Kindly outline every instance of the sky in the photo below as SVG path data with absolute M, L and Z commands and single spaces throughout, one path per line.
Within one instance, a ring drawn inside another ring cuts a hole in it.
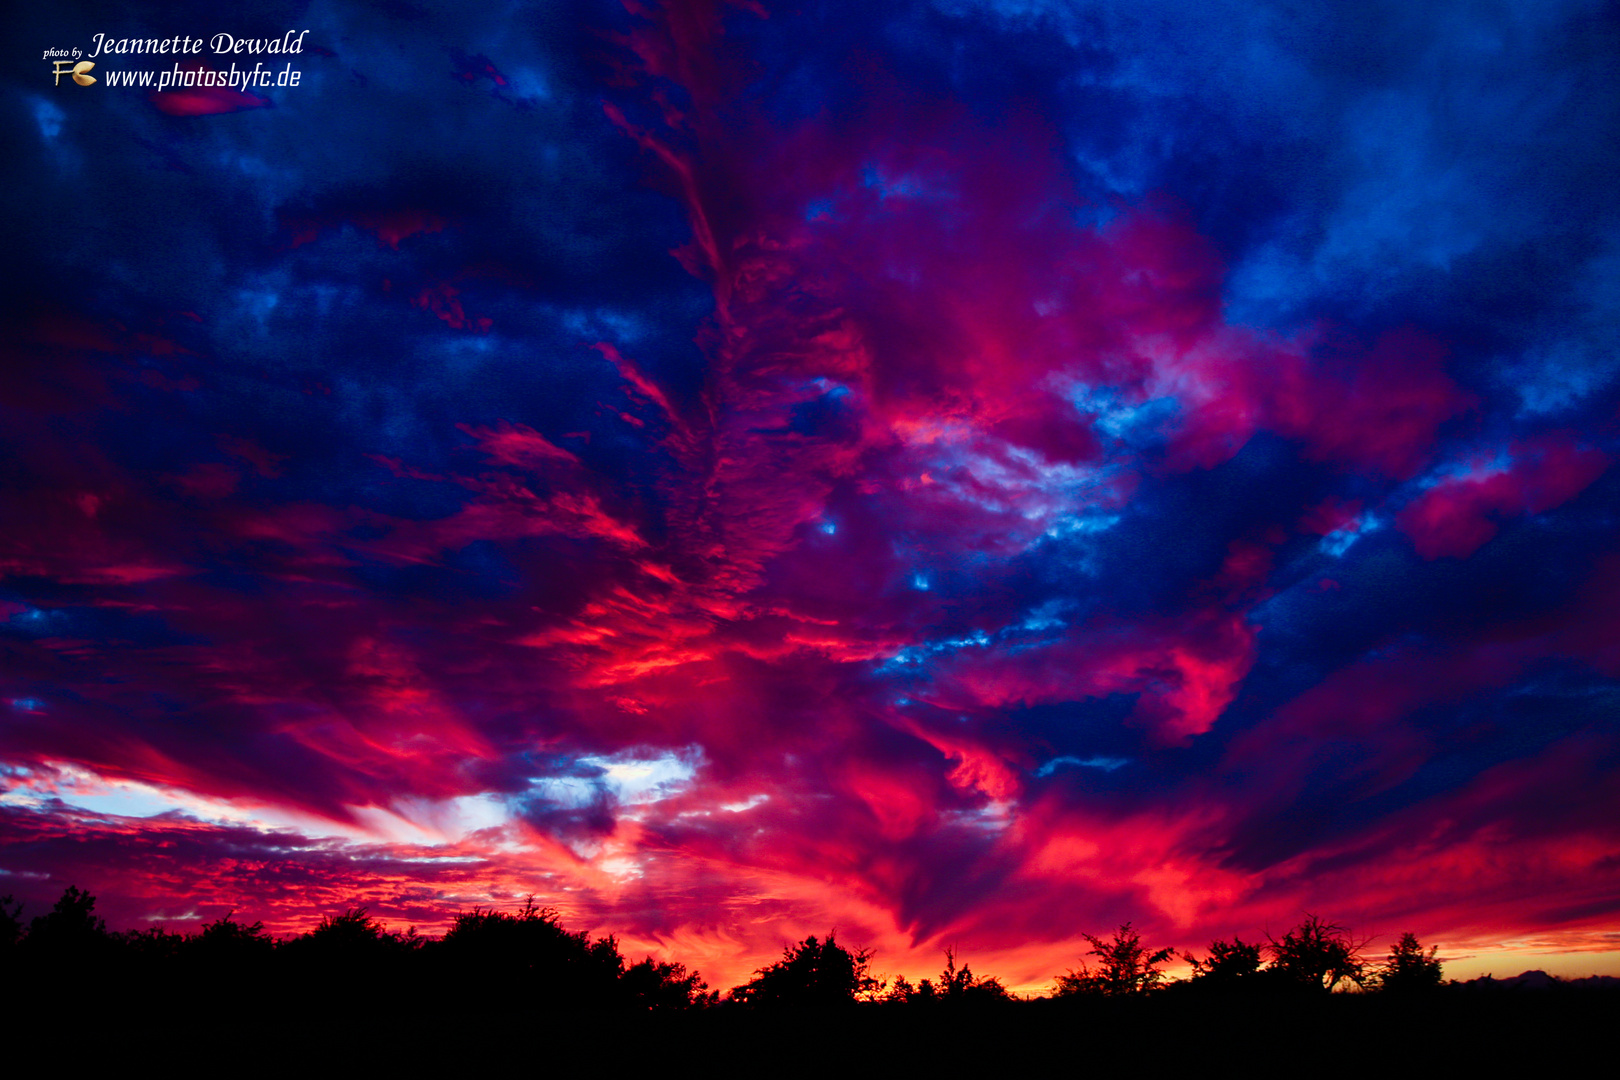
M 433 934 L 472 906 L 553 905 L 567 923 L 735 984 L 807 933 L 872 948 L 878 973 L 932 974 L 946 949 L 1011 986 L 1039 989 L 1127 919 L 1156 947 L 1280 934 L 1310 911 L 1352 928 L 1378 955 L 1411 930 L 1462 974 L 1541 967 L 1620 973 L 1620 218 L 1620 14 L 1612 3 L 908 0 L 857 2 L 284 0 L 97 5 L 70 1 L 13 9 L 2 84 L 5 291 L 0 316 L 0 886 L 38 915 L 70 883 L 92 891 L 111 926 L 190 928 L 229 912 L 289 935 L 349 906 Z M 89 86 L 54 78 L 50 49 L 96 53 Z M 97 50 L 162 37 L 198 42 L 181 56 Z M 197 84 L 258 65 L 275 76 L 248 88 Z

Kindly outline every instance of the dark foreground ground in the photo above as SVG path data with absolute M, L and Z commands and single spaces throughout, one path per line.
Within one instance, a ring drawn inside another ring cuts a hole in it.
M 1611 1067 L 1620 996 L 1612 991 L 1469 991 L 1449 987 L 1416 1001 L 1346 994 L 1314 1000 L 1283 999 L 1211 1000 L 1163 995 L 1149 1000 L 1032 1001 L 976 1010 L 866 1006 L 824 1011 L 754 1012 L 722 1007 L 688 1014 L 614 1014 L 531 1008 L 481 996 L 479 987 L 447 985 L 405 994 L 378 989 L 360 997 L 336 978 L 271 994 L 206 986 L 144 994 L 141 987 L 8 986 L 4 1041 L 11 1061 L 30 1050 L 42 1052 L 52 1071 L 72 1075 L 90 1068 L 150 1065 L 175 1074 L 416 1075 L 662 1075 L 896 1077 L 1208 1074 L 1211 1070 L 1305 1077 L 1507 1075 L 1528 1069 Z

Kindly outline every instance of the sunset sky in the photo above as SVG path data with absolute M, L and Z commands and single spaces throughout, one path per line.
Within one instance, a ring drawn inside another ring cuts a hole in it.
M 932 974 L 944 948 L 1015 987 L 1038 989 L 1082 958 L 1083 938 L 1132 919 L 1149 944 L 1202 950 L 1213 937 L 1279 935 L 1308 911 L 1351 927 L 1375 955 L 1412 930 L 1461 973 L 1620 972 L 1620 25 L 1613 3 L 954 0 L 874 2 L 251 0 L 237 15 L 205 3 L 33 4 L 11 16 L 3 91 L 6 292 L 0 322 L 0 886 L 38 915 L 70 883 L 91 890 L 112 927 L 190 929 L 230 911 L 285 935 L 353 905 L 432 934 L 475 905 L 549 904 L 568 924 L 692 966 L 724 989 L 811 932 L 874 948 L 878 973 Z M 160 37 L 276 39 L 307 28 L 301 54 L 99 55 L 94 86 L 54 85 L 45 50 Z M 144 90 L 118 80 L 174 66 L 294 68 L 299 86 Z

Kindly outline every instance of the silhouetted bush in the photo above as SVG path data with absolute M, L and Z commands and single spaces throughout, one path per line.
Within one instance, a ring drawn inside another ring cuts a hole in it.
M 1217 939 L 1210 944 L 1208 957 L 1201 960 L 1188 953 L 1183 954 L 1184 958 L 1192 967 L 1191 983 L 1200 990 L 1228 992 L 1257 986 L 1260 981 L 1256 977 L 1260 972 L 1262 947 L 1258 944 L 1245 942 L 1235 937 L 1231 943 Z
M 1328 922 L 1313 914 L 1308 914 L 1301 923 L 1287 932 L 1281 941 L 1271 940 L 1267 948 L 1271 955 L 1270 970 L 1281 985 L 1308 991 L 1328 993 L 1345 980 L 1362 985 L 1366 978 L 1366 964 L 1360 953 L 1364 943 L 1356 943 L 1344 927 Z
M 1079 972 L 1072 970 L 1057 978 L 1055 996 L 1096 995 L 1110 997 L 1133 995 L 1149 992 L 1161 984 L 1164 975 L 1158 969 L 1175 954 L 1171 947 L 1149 952 L 1141 943 L 1140 935 L 1128 921 L 1116 930 L 1112 940 L 1106 941 L 1089 934 L 1082 934 L 1091 945 L 1090 954 L 1098 958 L 1100 967 L 1094 972 L 1083 961 Z
M 902 976 L 896 978 L 883 998 L 887 1001 L 915 1006 L 944 1005 L 958 1007 L 969 1007 L 1008 1002 L 1014 1000 L 997 978 L 975 976 L 967 964 L 957 968 L 953 949 L 945 949 L 946 964 L 937 982 L 925 978 L 914 986 Z

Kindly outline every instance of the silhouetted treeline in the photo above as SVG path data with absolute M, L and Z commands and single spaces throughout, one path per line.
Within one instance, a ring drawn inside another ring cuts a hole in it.
M 628 963 L 612 936 L 597 938 L 564 929 L 556 912 L 529 904 L 515 913 L 481 909 L 459 915 L 442 939 L 390 930 L 361 908 L 330 916 L 304 935 L 278 941 L 260 923 L 244 924 L 226 916 L 187 934 L 161 928 L 111 933 L 94 913 L 95 898 L 71 886 L 50 911 L 27 921 L 10 897 L 0 898 L 0 977 L 48 983 L 125 976 L 151 987 L 198 985 L 247 989 L 260 996 L 277 988 L 325 988 L 345 994 L 390 994 L 452 984 L 493 1000 L 521 1000 L 529 1005 L 557 1009 L 680 1011 L 707 1006 L 716 1000 L 697 972 L 650 958 Z
M 50 911 L 34 913 L 0 897 L 0 978 L 15 991 L 0 1010 L 0 1029 L 13 1047 L 45 1046 L 83 1071 L 143 1063 L 171 1070 L 455 1073 L 508 1068 L 662 1070 L 681 1063 L 714 1075 L 827 1074 L 858 1066 L 879 1073 L 1015 1073 L 1049 1070 L 1054 1046 L 1094 1069 L 1227 1066 L 1273 1073 L 1362 1076 L 1368 1064 L 1356 1046 L 1375 1047 L 1378 1059 L 1435 1072 L 1545 1070 L 1608 1038 L 1617 997 L 1612 980 L 1564 982 L 1541 975 L 1440 985 L 1435 952 L 1406 934 L 1380 964 L 1363 959 L 1361 945 L 1340 928 L 1312 916 L 1274 940 L 1214 942 L 1187 979 L 1166 980 L 1169 951 L 1146 944 L 1128 923 L 1108 938 L 1087 935 L 1088 952 L 1047 997 L 1018 998 L 947 950 L 940 975 L 913 982 L 874 975 L 870 951 L 847 948 L 831 934 L 806 938 L 723 997 L 678 963 L 625 960 L 615 940 L 568 930 L 546 909 L 465 912 L 440 939 L 390 930 L 359 908 L 328 917 L 309 933 L 278 941 L 259 925 L 222 918 L 185 934 L 159 928 L 115 934 L 96 916 L 94 897 L 70 888 Z
M 1321 1000 L 1348 986 L 1387 999 L 1430 999 L 1444 988 L 1437 951 L 1405 933 L 1382 960 L 1374 963 L 1347 929 L 1310 914 L 1281 936 L 1260 942 L 1214 940 L 1204 956 L 1184 953 L 1191 977 L 1169 982 L 1161 969 L 1176 956 L 1170 948 L 1150 948 L 1129 922 L 1106 938 L 1083 934 L 1090 947 L 1079 968 L 1058 976 L 1050 998 L 1021 999 L 1008 992 L 998 978 L 978 976 L 948 948 L 940 975 L 914 984 L 904 977 L 883 979 L 872 972 L 872 953 L 813 935 L 784 949 L 783 957 L 722 997 L 681 964 L 647 959 L 629 963 L 613 938 L 566 930 L 555 911 L 528 904 L 514 913 L 480 908 L 459 915 L 441 938 L 391 930 L 360 908 L 329 916 L 306 934 L 278 941 L 258 923 L 244 924 L 226 916 L 186 934 L 160 928 L 112 933 L 95 913 L 95 897 L 70 886 L 51 910 L 28 919 L 10 897 L 0 898 L 0 976 L 39 987 L 123 975 L 148 988 L 208 987 L 257 993 L 323 988 L 348 997 L 380 998 L 437 987 L 459 987 L 482 1001 L 540 1009 L 680 1013 L 716 1008 L 763 1012 L 867 1006 L 914 1011 L 996 1009 L 1040 1001 L 1045 1009 L 1085 1003 L 1116 1009 L 1137 1001 Z M 1535 985 L 1560 986 L 1544 975 Z

